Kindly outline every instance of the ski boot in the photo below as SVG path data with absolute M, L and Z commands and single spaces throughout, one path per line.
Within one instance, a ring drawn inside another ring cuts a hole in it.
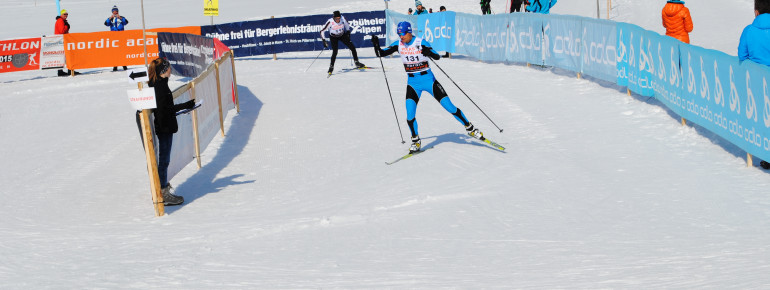
M 330 65 L 328 70 L 328 74 L 331 75 L 334 69 L 334 66 L 332 65 Z
M 174 195 L 173 193 L 173 189 L 170 183 L 166 186 L 167 187 L 162 188 L 162 197 L 164 202 L 164 206 L 172 206 L 181 204 L 184 202 L 184 198 L 182 196 Z
M 356 60 L 355 65 L 357 69 L 363 69 L 367 67 L 362 63 L 357 61 Z
M 414 137 L 412 137 L 412 143 L 409 149 L 409 154 L 419 152 L 421 151 L 421 140 L 418 135 Z
M 465 127 L 467 134 L 470 136 L 480 140 L 483 140 L 483 133 L 478 129 L 473 127 L 475 126 L 471 123 L 469 123 L 469 125 Z

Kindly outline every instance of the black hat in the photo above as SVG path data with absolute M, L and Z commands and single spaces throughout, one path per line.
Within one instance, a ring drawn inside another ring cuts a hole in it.
M 340 11 L 334 11 L 333 13 L 333 17 L 341 17 L 341 15 Z

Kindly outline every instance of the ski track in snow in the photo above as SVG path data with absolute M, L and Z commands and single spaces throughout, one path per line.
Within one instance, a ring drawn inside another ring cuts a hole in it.
M 305 72 L 318 51 L 237 59 L 236 68 L 242 112 L 231 111 L 225 121 L 226 139 L 218 135 L 201 155 L 202 169 L 190 164 L 171 181 L 186 201 L 182 206 L 166 208 L 167 216 L 153 217 L 143 151 L 125 91 L 131 88 L 122 71 L 88 70 L 76 78 L 59 78 L 53 70 L 0 74 L 4 105 L 0 107 L 0 223 L 0 289 L 121 288 L 248 288 L 271 289 L 326 288 L 715 288 L 768 289 L 770 206 L 768 172 L 745 164 L 745 152 L 695 125 L 681 126 L 679 118 L 653 99 L 626 95 L 624 88 L 591 79 L 577 79 L 574 73 L 512 64 L 487 64 L 459 55 L 437 62 L 503 130 L 501 134 L 438 68 L 433 71 L 453 101 L 487 137 L 507 148 L 503 153 L 466 135 L 462 126 L 429 95 L 422 95 L 417 114 L 423 146 L 435 149 L 390 166 L 382 164 L 406 153 L 409 134 L 403 105 L 407 79 L 397 58 L 374 59 L 371 49 L 359 49 L 362 63 L 385 68 L 398 120 L 394 117 L 382 69 L 338 72 L 351 66 L 350 53 L 341 48 L 337 61 L 338 73 L 327 79 L 328 51 Z M 741 29 L 752 20 L 750 0 L 727 4 L 711 1 L 688 1 L 695 23 L 693 43 L 734 55 Z M 332 3 L 289 0 L 281 2 L 221 1 L 219 23 L 276 17 L 383 9 L 381 2 L 345 0 Z M 53 2 L 10 0 L 0 12 L 4 39 L 41 35 L 53 29 Z M 135 30 L 140 22 L 138 3 L 81 0 L 62 3 L 70 12 L 74 32 L 99 31 L 111 5 L 118 5 Z M 169 1 L 145 4 L 148 28 L 209 24 L 198 6 Z M 660 3 L 616 0 L 610 17 L 660 32 Z M 587 0 L 562 1 L 552 10 L 557 13 L 595 17 L 595 2 Z M 479 14 L 478 2 L 451 1 L 422 3 L 429 7 Z M 413 1 L 389 1 L 390 8 L 404 13 Z M 505 9 L 504 1 L 492 1 L 493 12 Z

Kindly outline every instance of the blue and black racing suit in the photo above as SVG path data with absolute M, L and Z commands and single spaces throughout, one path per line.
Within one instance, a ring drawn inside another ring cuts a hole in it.
M 418 137 L 418 125 L 415 117 L 416 113 L 416 108 L 422 92 L 427 92 L 433 96 L 442 106 L 447 111 L 453 115 L 457 120 L 467 128 L 470 124 L 462 111 L 453 104 L 442 86 L 436 79 L 429 66 L 427 56 L 436 60 L 440 59 L 440 55 L 431 47 L 430 43 L 418 37 L 413 37 L 409 43 L 403 43 L 398 40 L 394 42 L 389 46 L 384 49 L 376 48 L 379 57 L 386 56 L 398 51 L 408 76 L 406 99 L 407 122 L 413 139 Z

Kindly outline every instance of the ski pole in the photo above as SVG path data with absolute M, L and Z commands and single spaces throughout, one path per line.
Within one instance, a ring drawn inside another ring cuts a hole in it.
M 325 48 L 323 49 L 322 50 L 314 60 L 312 63 L 311 61 L 311 63 L 305 71 L 306 73 L 307 71 L 314 63 L 320 56 L 325 50 Z
M 404 144 L 405 143 L 398 119 L 394 103 L 392 96 L 391 89 L 390 91 L 388 80 L 384 69 L 384 65 L 381 57 L 378 57 L 381 63 L 381 66 L 383 74 L 385 79 L 389 94 L 393 109 L 399 131 L 399 135 L 402 140 L 402 144 Z
M 445 75 L 448 78 L 455 84 L 458 88 L 484 115 L 502 134 L 503 130 L 498 126 L 495 123 L 472 99 L 467 95 L 457 83 L 453 81 L 449 75 L 436 63 L 433 59 L 429 58 L 437 68 L 439 68 Z

